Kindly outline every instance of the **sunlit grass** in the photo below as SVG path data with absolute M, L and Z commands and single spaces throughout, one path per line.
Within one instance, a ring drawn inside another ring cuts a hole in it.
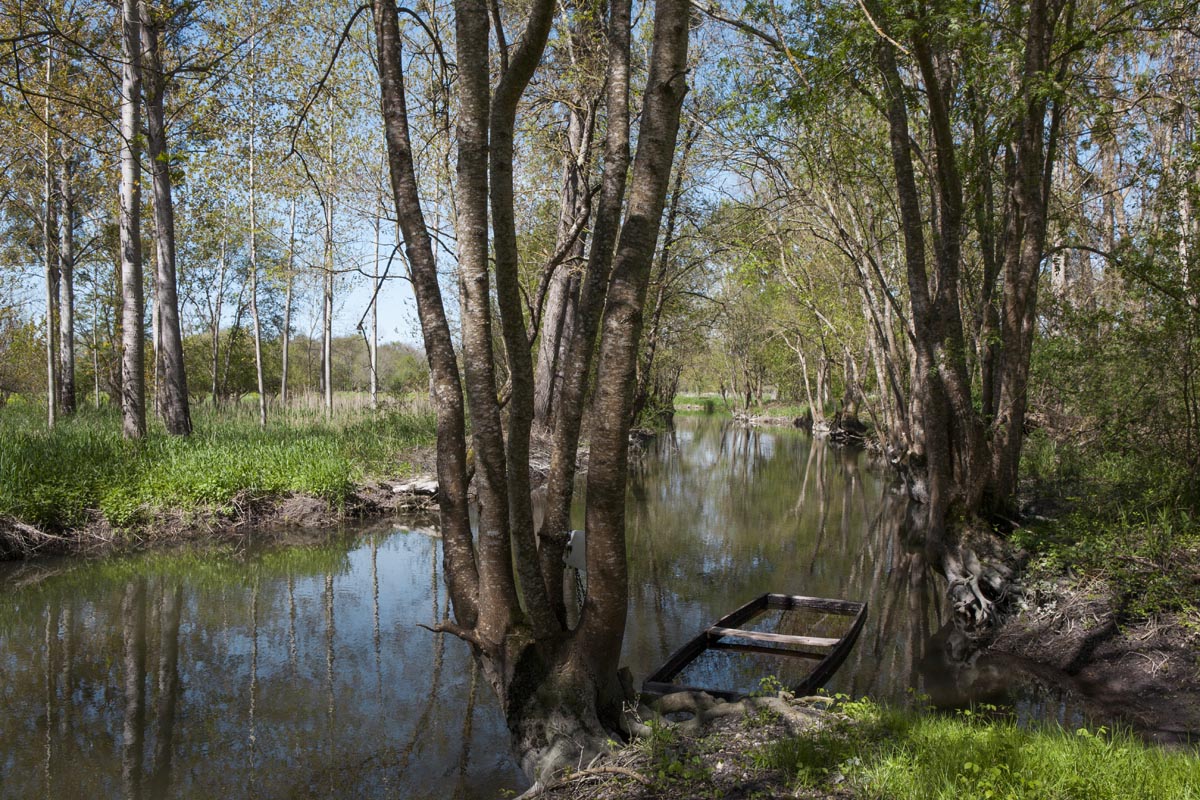
M 810 734 L 778 741 L 757 754 L 760 765 L 784 771 L 800 788 L 817 789 L 843 778 L 856 796 L 899 800 L 979 798 L 1089 800 L 1144 798 L 1187 800 L 1200 797 L 1200 758 L 1195 750 L 1166 750 L 1144 743 L 1127 732 L 1084 729 L 1069 731 L 1054 727 L 1024 728 L 1009 719 L 969 712 L 950 715 L 886 708 L 865 700 L 839 706 L 849 720 Z
M 156 425 L 142 442 L 123 440 L 116 410 L 82 411 L 48 432 L 37 408 L 0 407 L 0 513 L 40 526 L 61 529 L 83 524 L 96 509 L 115 525 L 126 525 L 155 510 L 225 507 L 237 497 L 305 493 L 341 504 L 363 479 L 406 474 L 408 467 L 402 460 L 405 450 L 434 440 L 434 420 L 429 413 L 346 411 L 327 421 L 317 413 L 276 414 L 266 429 L 259 429 L 256 414 L 203 408 L 193 413 L 195 431 L 191 437 L 171 437 Z
M 803 403 L 772 401 L 760 403 L 752 403 L 748 409 L 743 409 L 741 397 L 730 394 L 723 400 L 720 395 L 712 394 L 691 395 L 679 394 L 674 397 L 675 415 L 730 415 L 734 412 L 745 412 L 753 416 L 773 417 L 791 419 L 805 416 L 808 411 L 808 405 Z

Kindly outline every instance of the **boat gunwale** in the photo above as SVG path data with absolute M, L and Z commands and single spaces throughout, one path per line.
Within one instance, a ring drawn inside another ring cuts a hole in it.
M 722 617 L 676 650 L 666 662 L 643 681 L 643 694 L 662 695 L 687 691 L 702 692 L 727 700 L 737 700 L 746 695 L 740 692 L 676 684 L 671 681 L 708 649 L 743 651 L 820 660 L 801 683 L 791 689 L 798 694 L 807 694 L 826 682 L 842 664 L 857 640 L 865 621 L 868 606 L 866 602 L 773 593 L 763 593 Z M 779 634 L 769 634 L 741 629 L 741 625 L 769 610 L 791 610 L 814 609 L 838 615 L 855 617 L 849 629 L 831 644 L 817 645 L 830 647 L 828 654 L 818 654 L 765 645 L 741 645 L 721 641 L 726 638 L 740 636 L 755 641 L 776 641 L 811 645 L 813 637 L 790 636 Z

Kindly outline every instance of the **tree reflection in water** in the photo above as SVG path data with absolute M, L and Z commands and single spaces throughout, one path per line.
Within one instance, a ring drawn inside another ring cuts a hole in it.
M 417 628 L 448 618 L 439 540 L 385 522 L 304 546 L 160 553 L 90 562 L 67 560 L 4 566 L 0 583 L 0 797 L 203 797 L 222 796 L 491 797 L 525 782 L 509 754 L 504 719 L 461 642 Z M 953 704 L 967 698 L 1013 699 L 1004 679 L 1014 668 L 982 660 L 951 663 L 954 633 L 944 628 L 943 588 L 925 563 L 906 520 L 907 502 L 887 473 L 870 469 L 860 453 L 829 448 L 795 431 L 748 430 L 715 418 L 691 420 L 653 442 L 631 470 L 628 522 L 631 599 L 624 658 L 639 679 L 703 626 L 761 592 L 772 591 L 869 600 L 868 627 L 829 689 L 903 702 L 913 690 Z M 1070 717 L 1077 713 L 1050 679 L 1015 699 L 1028 716 Z M 765 667 L 712 666 L 713 683 L 754 688 Z
M 445 619 L 448 609 L 440 575 L 440 541 L 386 524 L 307 547 L 142 555 L 89 563 L 80 561 L 42 562 L 43 580 L 32 579 L 28 564 L 15 567 L 24 577 L 20 589 L 0 575 L 0 646 L 0 776 L 0 797 L 364 796 L 428 798 L 494 796 L 494 787 L 519 789 L 524 781 L 512 759 L 495 744 L 508 742 L 502 717 L 475 674 L 465 645 L 415 627 Z

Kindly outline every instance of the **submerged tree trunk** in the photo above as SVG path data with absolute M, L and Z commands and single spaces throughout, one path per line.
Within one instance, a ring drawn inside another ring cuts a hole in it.
M 140 177 L 139 156 L 141 77 L 141 36 L 138 0 L 123 0 L 122 11 L 123 52 L 120 125 L 121 147 L 121 174 L 119 224 L 120 232 L 122 303 L 122 350 L 121 389 L 124 437 L 134 439 L 144 438 L 146 431 L 144 364 L 144 306 L 141 247 L 140 242 Z
M 145 96 L 148 154 L 150 158 L 154 203 L 156 246 L 156 267 L 154 283 L 155 317 L 157 322 L 156 373 L 160 367 L 162 379 L 155 394 L 161 397 L 161 411 L 168 433 L 175 435 L 189 435 L 192 429 L 184 361 L 177 291 L 175 232 L 170 161 L 165 124 L 165 95 L 167 83 L 160 50 L 162 21 L 155 19 L 155 13 L 144 0 L 140 0 L 142 49 L 148 78 L 145 83 Z

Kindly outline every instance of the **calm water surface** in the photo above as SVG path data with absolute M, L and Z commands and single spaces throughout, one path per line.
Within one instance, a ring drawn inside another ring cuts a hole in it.
M 3 566 L 0 575 L 0 797 L 316 797 L 491 798 L 526 784 L 510 754 L 503 717 L 462 642 L 419 629 L 448 615 L 438 539 L 396 522 L 339 532 L 305 545 L 165 552 L 91 562 L 67 560 Z M 628 536 L 632 592 L 624 658 L 639 680 L 704 625 L 765 591 L 869 600 L 872 611 L 859 643 L 828 689 L 903 703 L 918 692 L 951 707 L 977 699 L 1012 705 L 1022 717 L 1077 722 L 1080 713 L 1058 686 L 1033 680 L 1013 686 L 1004 663 L 950 664 L 941 586 L 904 542 L 905 502 L 886 474 L 868 470 L 864 456 L 812 442 L 798 431 L 742 429 L 717 418 L 690 419 L 654 442 L 630 474 Z M 753 688 L 765 673 L 787 678 L 789 666 L 737 660 L 699 664 L 694 679 L 719 687 Z

